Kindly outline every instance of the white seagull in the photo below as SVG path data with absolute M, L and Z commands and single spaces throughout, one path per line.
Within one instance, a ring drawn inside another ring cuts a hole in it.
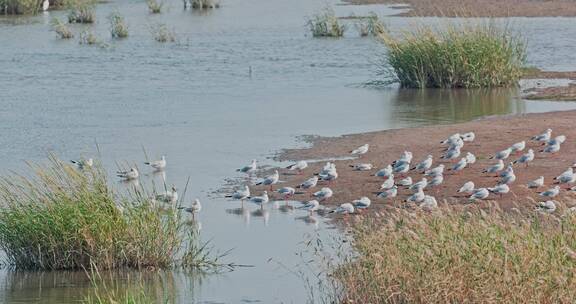
M 163 170 L 166 166 L 166 160 L 164 155 L 162 155 L 160 160 L 151 161 L 149 162 L 145 162 L 144 164 L 149 166 L 158 171 Z
M 250 190 L 248 186 L 245 186 L 244 189 L 239 189 L 234 192 L 230 197 L 237 200 L 242 200 L 242 201 L 250 197 Z
M 528 182 L 527 185 L 528 188 L 538 188 L 543 186 L 544 184 L 544 176 L 541 176 L 536 179 Z
M 350 203 L 343 203 L 345 204 L 341 204 L 339 207 L 329 213 L 346 214 L 350 214 L 354 213 L 354 206 Z
M 425 159 L 416 165 L 412 170 L 423 171 L 425 171 L 431 168 L 433 161 L 433 157 L 432 155 L 428 155 Z
M 49 0 L 44 0 L 42 4 L 42 9 L 43 11 L 47 11 L 49 8 Z
M 539 195 L 543 197 L 547 197 L 552 198 L 558 195 L 560 191 L 560 187 L 559 186 L 555 186 L 555 187 L 549 189 L 545 191 L 539 193 Z
M 488 189 L 484 188 L 478 188 L 480 189 L 475 189 L 471 196 L 470 195 L 470 200 L 474 201 L 475 200 L 482 200 L 486 199 L 489 195 L 489 193 Z
M 317 184 L 319 179 L 317 176 L 313 176 L 297 186 L 297 188 L 308 189 L 315 187 Z
M 384 181 L 381 186 L 380 189 L 387 190 L 387 189 L 391 189 L 394 185 L 395 184 L 394 177 L 392 174 L 391 177 Z
M 393 170 L 392 165 L 388 165 L 388 166 L 382 169 L 381 169 L 377 172 L 376 172 L 375 176 L 380 177 L 385 177 L 383 178 L 389 177 L 393 174 Z
M 476 156 L 470 152 L 467 152 L 466 157 L 465 155 L 468 164 L 470 165 L 475 163 L 476 161 Z
M 539 152 L 546 153 L 555 153 L 560 151 L 560 144 L 556 144 L 554 145 L 549 145 L 547 146 L 542 150 Z
M 410 190 L 414 192 L 418 192 L 423 190 L 427 187 L 428 183 L 426 176 L 419 181 L 413 184 L 409 187 Z
M 279 174 L 277 170 L 275 170 L 273 174 L 266 177 L 261 181 L 255 184 L 258 185 L 268 185 L 270 186 L 270 190 L 272 190 L 272 186 L 278 182 L 279 180 Z
M 553 213 L 556 209 L 557 208 L 555 202 L 550 200 L 549 201 L 541 202 L 538 203 L 535 209 L 537 211 L 549 213 Z
M 278 189 L 277 192 L 282 195 L 283 195 L 285 200 L 294 195 L 295 193 L 295 189 L 291 187 L 285 187 Z
M 330 188 L 326 187 L 325 187 L 318 191 L 313 194 L 313 197 L 320 199 L 320 201 L 323 201 L 333 196 L 333 192 Z
M 504 164 L 503 160 L 497 160 L 499 161 L 495 164 L 491 166 L 484 170 L 483 171 L 482 173 L 495 173 L 504 169 Z
M 201 211 L 202 207 L 202 206 L 199 199 L 197 197 L 192 203 L 190 207 L 187 207 L 183 208 L 184 210 L 185 211 L 192 214 L 193 216 Z
M 539 135 L 532 137 L 532 140 L 537 141 L 543 142 L 547 142 L 551 137 L 552 129 L 547 129 L 545 132 Z
M 432 169 L 426 171 L 424 175 L 426 176 L 433 177 L 438 175 L 442 175 L 444 170 L 445 166 L 444 164 L 440 164 L 440 165 Z
M 397 186 L 393 186 L 392 188 L 378 193 L 377 196 L 377 197 L 382 198 L 392 198 L 397 196 Z
M 456 192 L 461 193 L 466 193 L 471 194 L 473 193 L 475 189 L 475 186 L 474 182 L 470 181 L 468 181 Z
M 460 156 L 461 152 L 460 148 L 456 148 L 454 149 L 450 149 L 444 153 L 441 157 L 442 159 L 446 159 L 449 160 L 457 158 Z
M 463 157 L 465 158 L 461 158 L 461 160 L 452 167 L 451 170 L 456 172 L 459 171 L 463 170 L 467 165 L 467 158 Z
M 438 205 L 436 200 L 435 197 L 429 195 L 425 195 L 423 200 L 422 203 L 420 203 L 419 207 L 425 209 L 433 209 L 437 208 Z
M 495 159 L 500 160 L 507 159 L 510 155 L 512 151 L 512 148 L 508 148 L 506 149 L 501 151 L 495 154 L 494 156 L 490 157 L 490 159 Z
M 352 202 L 355 207 L 359 210 L 366 209 L 371 205 L 371 200 L 367 197 L 361 197 L 361 198 Z
M 367 153 L 369 149 L 369 144 L 365 144 L 355 149 L 350 152 L 353 155 L 362 155 Z
M 493 193 L 495 194 L 499 194 L 501 198 L 503 196 L 501 195 L 508 193 L 510 190 L 509 186 L 506 184 L 499 184 L 494 187 L 490 188 L 488 188 L 488 191 Z
M 430 186 L 437 186 L 443 183 L 444 179 L 443 175 L 436 175 L 438 176 L 434 176 L 430 182 L 427 184 Z
M 301 171 L 307 168 L 308 167 L 308 163 L 306 161 L 302 160 L 297 162 L 296 163 L 291 165 L 286 168 L 290 170 L 292 170 L 290 171 L 296 170 L 301 173 Z
M 267 191 L 263 191 L 263 194 L 260 196 L 255 196 L 250 198 L 250 202 L 254 203 L 261 206 L 262 209 L 263 207 L 263 205 L 269 202 L 269 199 Z
M 513 152 L 519 152 L 524 150 L 525 149 L 526 143 L 525 141 L 521 141 L 521 142 L 516 143 L 511 146 L 510 148 L 512 151 Z
M 130 170 L 126 171 L 117 171 L 117 176 L 123 179 L 124 180 L 134 180 L 138 178 L 139 177 L 139 173 L 137 169 L 135 168 L 131 168 Z
M 460 136 L 463 141 L 468 142 L 473 142 L 475 139 L 475 133 L 473 132 L 468 132 L 466 133 L 460 135 Z
M 397 182 L 397 185 L 402 186 L 411 186 L 413 182 L 411 177 L 409 176 Z
M 455 133 L 446 139 L 440 142 L 443 145 L 448 145 L 456 141 L 457 140 L 461 140 L 461 134 L 457 133 Z
M 256 160 L 252 160 L 250 164 L 241 168 L 236 170 L 236 171 L 244 173 L 252 173 L 256 171 L 257 169 L 257 162 Z
M 406 202 L 410 202 L 419 203 L 423 201 L 426 195 L 424 193 L 422 189 L 419 190 L 419 191 L 413 194 L 409 197 L 407 198 Z
M 173 203 L 177 202 L 179 197 L 178 194 L 177 190 L 175 186 L 172 186 L 170 190 L 165 191 L 164 193 L 158 194 L 155 196 L 155 200 L 158 201 L 165 203 Z
M 316 200 L 311 200 L 307 202 L 302 206 L 297 208 L 299 209 L 309 211 L 307 212 L 312 213 L 320 208 L 320 203 Z
M 91 168 L 93 165 L 93 161 L 92 157 L 87 159 L 71 160 L 71 163 L 75 164 L 78 168 L 79 169 Z
M 520 158 L 514 161 L 513 164 L 525 164 L 527 168 L 529 166 L 529 162 L 533 161 L 535 156 L 534 153 L 533 149 L 529 149 L 527 153 L 523 154 Z
M 564 135 L 559 135 L 552 139 L 551 138 L 548 142 L 544 143 L 549 146 L 554 145 L 559 145 L 564 143 L 566 139 L 566 136 Z
M 361 164 L 350 165 L 350 167 L 352 167 L 357 171 L 368 171 L 372 169 L 373 167 L 373 165 L 368 163 L 359 163 Z

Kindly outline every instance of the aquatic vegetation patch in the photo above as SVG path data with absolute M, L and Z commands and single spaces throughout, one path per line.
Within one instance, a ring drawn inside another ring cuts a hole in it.
M 112 12 L 108 17 L 108 18 L 110 25 L 110 31 L 112 38 L 124 38 L 128 37 L 128 27 L 123 16 L 118 12 Z
M 162 12 L 162 9 L 164 5 L 164 3 L 163 1 L 153 0 L 147 0 L 146 2 L 150 13 L 154 14 L 158 14 Z
M 384 31 L 378 35 L 387 49 L 382 66 L 383 74 L 390 76 L 403 87 L 418 88 L 471 88 L 504 87 L 516 85 L 522 76 L 526 57 L 526 49 L 524 40 L 507 29 L 493 24 L 479 24 L 475 25 L 448 26 L 443 30 L 438 31 L 429 27 L 420 27 L 413 31 L 405 31 L 398 37 Z
M 532 210 L 522 211 L 522 206 L 505 213 L 496 207 L 485 210 L 454 211 L 447 207 L 433 212 L 410 212 L 404 210 L 382 214 L 378 217 L 360 218 L 351 225 L 355 253 L 345 262 L 333 267 L 330 272 L 332 295 L 338 303 L 460 303 L 464 302 L 519 303 L 530 299 L 534 302 L 569 303 L 576 297 L 576 282 L 574 275 L 576 268 L 576 212 L 559 203 L 557 215 L 536 212 Z
M 32 0 L 0 0 L 0 14 L 9 15 L 32 14 L 36 14 L 41 11 L 42 1 Z
M 68 16 L 68 23 L 78 23 L 89 24 L 94 23 L 96 19 L 95 12 L 95 0 L 68 0 L 67 5 L 70 10 Z
M 356 21 L 355 26 L 359 33 L 361 37 L 368 37 L 366 36 L 378 37 L 386 32 L 386 28 L 384 24 L 375 13 L 371 13 L 370 15 L 365 17 L 357 18 L 357 23 Z
M 174 31 L 174 30 L 169 29 L 167 25 L 163 23 L 157 23 L 159 24 L 152 25 L 150 29 L 152 34 L 157 42 L 163 42 L 161 43 L 171 42 L 175 42 L 176 40 L 176 35 Z
M 79 44 L 90 45 L 97 45 L 101 44 L 101 42 L 99 38 L 92 32 L 88 30 L 81 32 L 79 36 Z
M 74 35 L 70 28 L 63 22 L 59 19 L 57 18 L 53 18 L 50 23 L 53 31 L 55 32 L 60 39 L 70 39 L 74 37 Z
M 334 10 L 330 7 L 325 7 L 322 11 L 314 15 L 307 20 L 307 25 L 313 37 L 342 37 L 346 29 L 346 25 L 342 24 L 339 19 L 335 15 Z

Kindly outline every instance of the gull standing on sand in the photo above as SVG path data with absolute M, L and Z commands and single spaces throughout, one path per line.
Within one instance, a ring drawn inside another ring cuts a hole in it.
M 536 179 L 527 183 L 527 187 L 530 188 L 538 188 L 543 186 L 544 184 L 544 176 L 541 176 Z
M 360 199 L 356 200 L 355 200 L 351 203 L 359 210 L 367 209 L 371 204 L 371 200 L 367 197 L 361 197 Z
M 437 186 L 443 183 L 444 179 L 443 175 L 436 175 L 438 176 L 434 176 L 428 184 L 430 186 Z
M 560 151 L 560 144 L 556 143 L 558 144 L 546 146 L 543 150 L 542 150 L 539 152 L 546 153 L 555 153 Z
M 250 202 L 254 203 L 255 204 L 260 205 L 261 208 L 263 208 L 263 205 L 269 202 L 269 199 L 267 191 L 263 191 L 263 194 L 260 196 L 255 196 L 250 198 Z
M 523 141 L 513 144 L 510 148 L 512 153 L 513 152 L 519 152 L 524 150 L 526 145 L 526 142 L 524 141 Z
M 533 149 L 529 149 L 527 153 L 523 154 L 520 158 L 514 161 L 513 164 L 525 164 L 527 168 L 529 166 L 529 162 L 533 161 L 535 156 L 534 153 Z
M 440 165 L 432 169 L 425 171 L 424 175 L 426 176 L 433 177 L 438 175 L 442 175 L 444 170 L 445 166 L 444 164 L 440 164 Z
M 473 132 L 466 132 L 468 133 L 461 134 L 460 137 L 463 141 L 468 142 L 473 142 L 475 139 L 475 133 Z
M 299 209 L 308 211 L 311 214 L 319 209 L 320 205 L 320 203 L 316 200 L 311 200 L 307 202 L 302 206 L 297 208 Z
M 539 193 L 539 195 L 543 197 L 547 197 L 552 198 L 558 195 L 560 191 L 560 186 L 556 186 L 554 187 L 549 189 L 545 191 Z
M 568 168 L 568 169 L 558 176 L 553 179 L 553 180 L 558 181 L 564 180 L 568 180 L 572 179 L 572 178 L 575 174 L 573 168 Z
M 71 163 L 76 165 L 80 170 L 87 168 L 91 168 L 93 165 L 93 161 L 92 157 L 87 159 L 71 160 Z
M 553 213 L 556 209 L 557 208 L 555 202 L 550 200 L 549 201 L 543 202 L 539 202 L 536 207 L 535 210 L 537 211 L 549 213 Z
M 513 183 L 516 179 L 516 176 L 513 171 L 510 171 L 509 173 L 501 177 L 499 184 L 509 184 Z
M 377 172 L 376 172 L 375 176 L 380 177 L 384 177 L 384 178 L 388 177 L 388 178 L 393 174 L 393 170 L 392 165 L 388 165 L 388 166 L 382 169 L 381 169 Z
M 317 176 L 313 176 L 297 186 L 297 188 L 308 189 L 315 187 L 317 184 L 319 179 Z
M 392 174 L 387 180 L 383 182 L 380 188 L 381 189 L 385 190 L 390 189 L 394 186 L 395 182 L 394 180 L 394 176 Z
M 467 153 L 465 157 L 467 161 L 468 165 L 474 164 L 476 161 L 476 156 L 470 152 L 467 152 Z
M 460 156 L 461 152 L 460 148 L 456 148 L 454 149 L 450 149 L 444 153 L 441 157 L 441 159 L 445 159 L 449 160 L 457 158 Z
M 509 186 L 506 184 L 499 184 L 494 187 L 490 188 L 487 188 L 489 192 L 491 192 L 495 194 L 499 194 L 502 199 L 503 194 L 505 194 L 509 192 L 510 190 Z
M 503 160 L 497 160 L 499 161 L 495 164 L 485 169 L 482 173 L 495 173 L 504 169 L 504 164 Z
M 393 167 L 393 173 L 395 173 L 404 174 L 408 172 L 410 168 L 410 163 L 408 162 L 402 162 L 400 165 L 396 166 Z
M 433 209 L 437 208 L 438 205 L 436 200 L 435 197 L 429 195 L 425 195 L 423 200 L 422 203 L 420 203 L 419 207 L 425 209 Z
M 133 180 L 137 179 L 139 177 L 139 173 L 137 169 L 135 168 L 130 168 L 130 170 L 126 171 L 117 171 L 117 176 L 121 178 L 126 181 Z
M 345 214 L 353 214 L 355 209 L 354 210 L 354 206 L 350 203 L 346 203 L 342 204 L 337 208 L 334 210 L 330 211 L 330 213 Z
M 418 192 L 423 190 L 427 187 L 428 183 L 426 176 L 419 181 L 413 184 L 408 189 L 414 192 Z
M 576 182 L 576 174 L 572 173 L 573 174 L 563 174 L 555 178 L 557 184 L 571 184 L 575 182 Z M 568 171 L 564 173 L 569 173 Z
M 463 170 L 467 165 L 467 160 L 464 156 L 464 158 L 460 158 L 462 159 L 452 167 L 451 170 L 455 172 Z
M 333 196 L 333 192 L 330 188 L 326 187 L 325 187 L 318 191 L 313 194 L 313 197 L 320 199 L 320 201 L 323 201 Z
M 566 139 L 566 136 L 564 135 L 559 135 L 552 139 L 551 139 L 545 143 L 546 145 L 550 146 L 555 145 L 559 145 L 564 143 Z
M 297 170 L 301 175 L 302 170 L 306 169 L 308 167 L 308 163 L 306 161 L 302 160 L 297 162 L 296 163 L 289 166 L 286 168 L 289 169 L 290 171 Z
M 459 133 L 455 133 L 446 139 L 440 142 L 441 145 L 449 145 L 456 141 L 456 140 L 460 140 L 462 139 L 460 134 Z
M 475 189 L 475 186 L 474 182 L 470 181 L 468 181 L 456 192 L 461 193 L 466 193 L 471 194 L 473 193 Z
M 532 140 L 541 142 L 545 142 L 549 141 L 551 137 L 552 129 L 547 129 L 545 132 L 539 135 L 532 137 Z
M 366 163 L 359 163 L 361 164 L 350 165 L 350 167 L 352 167 L 357 171 L 367 171 L 372 170 L 373 166 L 372 164 Z
M 393 198 L 397 196 L 397 186 L 393 186 L 393 187 L 389 189 L 378 193 L 377 196 L 379 198 Z
M 369 149 L 369 144 L 365 144 L 350 152 L 353 155 L 362 155 L 367 153 Z
M 411 186 L 413 182 L 412 178 L 409 176 L 397 182 L 397 185 L 402 186 Z
M 483 200 L 487 198 L 488 198 L 490 192 L 485 188 L 478 188 L 480 189 L 475 189 L 471 196 L 470 195 L 470 200 L 474 201 L 477 200 Z
M 422 189 L 418 189 L 420 190 L 416 192 L 406 199 L 406 202 L 410 202 L 419 203 L 423 201 L 426 195 L 424 193 Z
M 428 155 L 425 159 L 416 165 L 412 170 L 422 171 L 422 172 L 427 170 L 431 168 L 433 161 L 433 157 L 432 155 Z
M 278 193 L 284 196 L 284 200 L 288 200 L 287 199 L 295 194 L 295 189 L 291 187 L 284 187 L 277 190 Z
M 275 170 L 273 174 L 266 177 L 261 181 L 255 184 L 258 185 L 268 185 L 270 186 L 270 190 L 272 190 L 272 186 L 277 183 L 278 183 L 279 179 L 279 174 L 277 170 Z
M 159 171 L 163 170 L 166 166 L 166 160 L 164 155 L 162 155 L 160 160 L 158 160 L 146 162 L 144 164 L 149 166 L 153 168 L 154 170 Z
M 257 162 L 256 160 L 252 160 L 250 164 L 241 168 L 240 168 L 235 171 L 249 174 L 255 172 L 257 169 Z
M 501 151 L 495 154 L 494 156 L 490 157 L 490 159 L 494 159 L 501 160 L 507 159 L 510 155 L 512 151 L 512 148 L 508 148 L 506 149 Z
M 165 203 L 174 203 L 178 201 L 179 196 L 177 190 L 176 186 L 172 186 L 171 189 L 164 192 L 155 196 L 155 200 L 158 201 Z

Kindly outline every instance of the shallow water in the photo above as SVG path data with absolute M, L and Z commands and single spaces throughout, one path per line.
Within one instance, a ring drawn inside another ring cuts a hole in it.
M 242 211 L 239 203 L 227 201 L 212 193 L 222 187 L 226 178 L 238 177 L 234 169 L 255 158 L 268 165 L 273 164 L 268 157 L 281 148 L 298 146 L 297 135 L 308 134 L 328 136 L 392 128 L 470 120 L 484 116 L 569 109 L 576 108 L 575 103 L 520 100 L 517 89 L 486 91 L 460 90 L 409 90 L 364 88 L 360 84 L 375 78 L 374 64 L 382 51 L 376 41 L 356 37 L 352 29 L 344 39 L 313 39 L 306 35 L 305 17 L 324 5 L 324 0 L 264 0 L 224 1 L 223 8 L 202 14 L 182 10 L 181 1 L 168 1 L 167 13 L 149 16 L 144 1 L 115 1 L 97 6 L 98 23 L 90 27 L 108 46 L 104 48 L 78 45 L 77 40 L 58 41 L 47 25 L 52 16 L 64 16 L 64 12 L 51 12 L 36 17 L 0 18 L 0 170 L 25 170 L 24 160 L 44 160 L 47 152 L 53 152 L 65 159 L 96 155 L 95 142 L 100 147 L 102 159 L 112 173 L 116 162 L 143 162 L 142 146 L 154 158 L 166 153 L 168 161 L 166 182 L 183 188 L 187 178 L 191 178 L 188 199 L 199 197 L 204 204 L 200 219 L 203 237 L 221 251 L 233 249 L 227 260 L 255 266 L 224 274 L 201 277 L 195 274 L 165 273 L 153 278 L 170 285 L 169 293 L 179 303 L 304 303 L 307 299 L 304 283 L 293 271 L 300 268 L 301 259 L 295 254 L 304 249 L 307 235 L 318 232 L 325 237 L 335 232 L 320 217 L 315 224 L 300 219 L 306 214 L 270 205 L 266 212 L 259 212 L 254 205 Z M 576 70 L 576 29 L 571 18 L 516 18 L 510 22 L 527 35 L 529 42 L 529 63 L 540 68 L 554 70 Z M 90 283 L 75 273 L 15 273 L 6 269 L 0 272 L 0 301 L 8 303 L 63 303 L 82 299 Z M 130 27 L 130 38 L 120 41 L 109 41 L 105 17 L 115 9 L 125 15 Z M 155 22 L 165 22 L 177 32 L 178 44 L 158 44 L 152 38 L 148 27 Z M 381 6 L 364 7 L 336 6 L 339 16 L 360 15 L 372 10 L 384 15 L 391 11 Z M 415 19 L 387 18 L 387 22 L 395 31 L 414 23 Z M 425 18 L 421 22 L 446 22 L 437 18 Z M 141 182 L 149 184 L 154 176 L 144 176 Z M 72 26 L 77 33 L 85 26 Z

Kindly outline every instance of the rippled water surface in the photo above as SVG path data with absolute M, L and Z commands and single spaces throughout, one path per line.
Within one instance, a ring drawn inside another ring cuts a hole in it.
M 115 168 L 115 162 L 143 162 L 143 148 L 155 158 L 164 153 L 168 159 L 167 182 L 182 187 L 190 176 L 189 198 L 200 197 L 204 208 L 199 217 L 203 237 L 221 251 L 232 250 L 227 260 L 255 266 L 219 275 L 201 276 L 197 274 L 172 272 L 158 274 L 144 280 L 153 287 L 164 286 L 172 298 L 182 303 L 303 303 L 308 299 L 303 281 L 293 272 L 302 260 L 295 254 L 302 250 L 308 234 L 319 233 L 325 237 L 336 232 L 319 217 L 316 222 L 302 220 L 303 213 L 272 204 L 262 213 L 254 205 L 241 209 L 239 203 L 227 201 L 212 192 L 222 187 L 226 179 L 238 177 L 234 169 L 255 158 L 272 165 L 267 158 L 281 148 L 297 146 L 296 136 L 304 134 L 331 136 L 347 133 L 469 120 L 489 115 L 546 111 L 576 108 L 574 103 L 521 100 L 516 89 L 485 91 L 408 90 L 367 88 L 359 85 L 375 78 L 375 64 L 383 51 L 376 41 L 357 37 L 352 28 L 343 39 L 314 39 L 306 35 L 305 18 L 324 5 L 323 0 L 225 0 L 221 9 L 203 13 L 183 11 L 181 1 L 167 1 L 167 12 L 159 15 L 149 15 L 144 1 L 116 1 L 98 5 L 96 25 L 89 26 L 108 46 L 94 47 L 79 45 L 77 40 L 61 41 L 48 28 L 51 17 L 64 17 L 65 12 L 51 12 L 34 17 L 0 18 L 0 170 L 25 170 L 24 160 L 41 161 L 52 151 L 64 159 L 96 155 L 96 142 L 100 148 L 102 159 L 111 173 Z M 572 18 L 516 18 L 508 22 L 525 34 L 529 43 L 529 64 L 551 70 L 576 70 L 576 28 Z M 0 272 L 0 303 L 63 303 L 81 300 L 90 284 L 81 273 L 21 273 L 5 269 Z M 116 9 L 126 17 L 130 30 L 130 38 L 120 41 L 110 41 L 106 16 Z M 158 44 L 151 36 L 150 25 L 164 22 L 177 33 L 177 44 Z M 382 16 L 393 11 L 383 6 L 357 7 L 335 6 L 339 16 L 361 15 L 373 10 Z M 391 17 L 385 20 L 394 32 L 416 23 L 446 23 L 438 18 L 414 19 Z M 86 27 L 74 24 L 73 29 L 77 34 Z M 156 176 L 144 176 L 141 182 L 148 183 Z

